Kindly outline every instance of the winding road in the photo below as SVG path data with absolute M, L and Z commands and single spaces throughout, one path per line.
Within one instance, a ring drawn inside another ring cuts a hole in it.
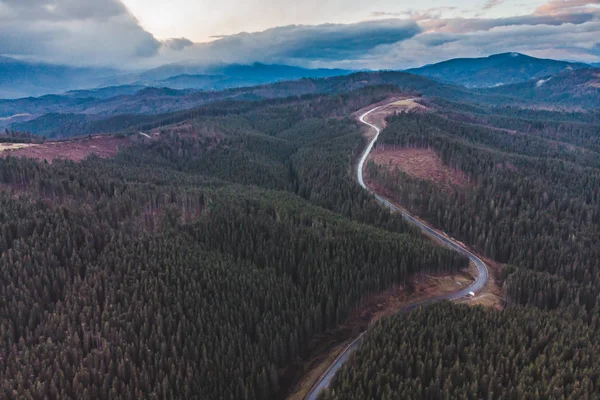
M 365 189 L 373 193 L 376 199 L 387 208 L 394 212 L 399 212 L 410 223 L 420 228 L 423 233 L 439 242 L 443 245 L 452 249 L 468 257 L 476 266 L 478 274 L 474 283 L 469 287 L 460 291 L 414 303 L 399 310 L 400 311 L 409 311 L 417 307 L 443 300 L 457 300 L 468 296 L 471 291 L 476 293 L 484 287 L 488 280 L 488 270 L 486 264 L 478 257 L 460 245 L 458 241 L 442 234 L 428 226 L 395 205 L 383 197 L 375 193 L 365 184 L 363 176 L 364 165 L 378 138 L 381 132 L 380 128 L 366 121 L 366 117 L 377 110 L 387 106 L 385 105 L 374 108 L 360 116 L 360 122 L 370 127 L 376 131 L 376 134 L 367 147 L 362 156 L 358 164 L 357 171 L 357 178 L 360 185 Z M 328 388 L 333 377 L 350 356 L 352 352 L 358 348 L 362 342 L 366 331 L 365 331 L 346 348 L 331 365 L 312 388 L 305 398 L 305 400 L 316 400 L 321 391 Z

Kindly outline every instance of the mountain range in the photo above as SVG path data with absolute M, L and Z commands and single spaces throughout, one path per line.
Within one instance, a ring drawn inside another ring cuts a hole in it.
M 352 90 L 374 85 L 393 85 L 407 91 L 421 92 L 433 96 L 443 96 L 460 99 L 483 95 L 470 93 L 463 88 L 439 83 L 426 78 L 402 72 L 362 72 L 349 75 L 324 78 L 311 78 L 267 84 L 259 86 L 236 88 L 220 91 L 178 90 L 167 88 L 154 88 L 146 87 L 136 91 L 137 87 L 131 86 L 72 92 L 62 95 L 49 95 L 36 98 L 27 98 L 12 100 L 0 100 L 0 128 L 9 127 L 14 130 L 27 131 L 54 137 L 94 131 L 97 125 L 96 121 L 124 115 L 153 115 L 189 109 L 208 103 L 225 100 L 236 100 L 240 101 L 279 98 L 294 96 L 335 93 Z M 94 128 L 83 128 L 80 123 L 94 122 Z M 114 97 L 105 97 L 110 93 L 115 93 Z M 66 133 L 65 126 L 69 127 Z
M 97 91 L 91 94 L 96 98 L 104 92 L 104 98 L 125 94 L 132 94 L 145 87 L 165 87 L 173 89 L 193 89 L 209 91 L 218 91 L 232 88 L 261 85 L 283 81 L 297 80 L 303 78 L 320 78 L 347 75 L 355 71 L 338 69 L 311 69 L 285 65 L 272 65 L 256 63 L 250 65 L 232 64 L 223 64 L 208 66 L 186 62 L 166 65 L 146 71 L 126 72 L 105 68 L 84 68 L 26 61 L 0 56 L 0 98 L 9 99 L 50 94 L 65 94 L 80 97 L 88 94 L 89 90 L 101 88 L 101 92 Z M 534 79 L 538 79 L 567 70 L 587 68 L 600 65 L 534 58 L 520 53 L 505 53 L 482 58 L 461 58 L 407 70 L 406 72 L 427 77 L 441 82 L 461 85 L 471 88 L 484 88 L 525 82 Z
M 457 84 L 472 88 L 480 88 L 506 85 L 524 82 L 534 79 L 538 79 L 564 71 L 589 68 L 588 64 L 536 58 L 515 52 L 494 55 L 482 58 L 460 58 L 405 71 L 410 73 L 428 77 L 443 82 Z
M 353 71 L 337 69 L 308 69 L 284 65 L 269 65 L 256 63 L 251 65 L 226 65 L 204 69 L 197 74 L 186 73 L 169 75 L 176 72 L 192 72 L 198 69 L 175 66 L 164 69 L 153 70 L 142 74 L 140 81 L 152 86 L 179 89 L 220 90 L 239 87 L 253 86 L 283 81 L 297 80 L 303 78 L 318 78 L 348 75 Z
M 526 103 L 550 106 L 554 108 L 569 108 L 574 107 L 596 109 L 600 108 L 600 68 L 586 68 L 584 69 L 578 69 L 566 70 L 556 74 L 521 83 L 488 89 L 485 92 L 501 96 L 506 95 Z
M 507 106 L 570 109 L 600 109 L 600 71 L 583 64 L 537 59 L 516 53 L 508 53 L 481 59 L 460 59 L 405 72 L 389 71 L 352 73 L 342 70 L 310 70 L 294 67 L 262 64 L 221 66 L 202 70 L 205 74 L 193 75 L 182 74 L 156 81 L 155 87 L 138 83 L 84 90 L 72 90 L 59 95 L 49 95 L 11 100 L 0 100 L 0 127 L 18 131 L 26 131 L 50 137 L 64 137 L 89 133 L 112 132 L 130 127 L 153 118 L 157 115 L 190 109 L 212 102 L 231 100 L 244 101 L 321 94 L 331 94 L 360 89 L 366 86 L 391 85 L 410 93 L 417 93 L 431 98 L 438 97 L 460 102 L 469 102 L 500 106 Z M 136 79 L 158 79 L 171 73 L 200 71 L 189 66 L 172 66 L 146 72 L 144 76 L 138 75 Z M 495 75 L 503 84 L 485 88 L 484 81 Z M 442 70 L 447 72 L 444 79 L 424 76 Z M 313 74 L 318 77 L 297 79 L 298 76 Z M 463 85 L 468 77 L 470 89 Z M 265 84 L 252 85 L 267 80 Z
M 310 69 L 286 65 L 254 63 L 249 65 L 237 64 L 223 64 L 211 66 L 199 66 L 189 62 L 188 63 L 170 64 L 141 73 L 136 80 L 142 82 L 154 82 L 169 81 L 183 77 L 197 77 L 201 79 L 204 77 L 209 77 L 215 81 L 221 80 L 225 81 L 229 79 L 233 81 L 247 82 L 251 85 L 264 84 L 284 80 L 295 80 L 303 78 L 315 78 L 344 75 L 351 73 L 352 71 L 337 69 Z

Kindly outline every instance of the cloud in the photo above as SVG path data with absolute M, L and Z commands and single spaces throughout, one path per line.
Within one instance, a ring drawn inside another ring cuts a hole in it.
M 211 45 L 212 49 L 222 53 L 232 51 L 237 51 L 254 53 L 259 50 L 265 57 L 282 59 L 331 60 L 350 59 L 381 45 L 396 43 L 413 37 L 422 31 L 415 21 L 394 19 L 394 20 L 371 21 L 353 24 L 327 24 L 312 26 L 288 26 L 275 28 L 257 33 L 243 33 L 224 37 Z
M 536 9 L 535 14 L 548 15 L 557 15 L 568 13 L 573 13 L 585 11 L 590 12 L 594 12 L 594 9 L 589 6 L 600 4 L 600 0 L 552 0 Z
M 577 60 L 596 61 L 599 57 L 597 45 L 600 34 L 600 8 L 590 7 L 590 1 L 571 0 L 567 1 L 552 1 L 528 15 L 498 18 L 442 18 L 441 14 L 449 9 L 437 8 L 415 12 L 407 12 L 404 19 L 388 19 L 345 25 L 295 26 L 270 29 L 263 32 L 225 36 L 215 41 L 208 47 L 198 47 L 197 52 L 207 56 L 214 55 L 218 60 L 231 61 L 231 54 L 236 54 L 234 62 L 252 61 L 287 63 L 312 67 L 332 67 L 362 69 L 402 69 L 458 57 L 473 57 L 516 51 L 538 56 Z M 371 15 L 379 17 L 401 14 L 381 11 Z
M 579 12 L 577 13 L 569 13 L 558 15 L 552 15 L 534 14 L 530 15 L 491 19 L 483 18 L 471 18 L 467 19 L 463 18 L 441 19 L 426 21 L 422 23 L 426 31 L 461 33 L 468 33 L 478 31 L 487 31 L 495 28 L 512 26 L 516 27 L 525 26 L 535 26 L 539 25 L 558 26 L 569 24 L 581 25 L 598 19 L 598 12 Z
M 92 2 L 83 2 L 79 0 L 0 0 L 0 55 L 34 59 L 58 63 L 150 67 L 163 63 L 190 60 L 206 64 L 224 62 L 282 62 L 309 63 L 315 61 L 337 61 L 355 59 L 381 45 L 391 44 L 414 37 L 422 31 L 414 20 L 387 19 L 349 24 L 295 25 L 272 28 L 261 32 L 249 33 L 245 32 L 221 37 L 212 42 L 196 44 L 185 38 L 176 38 L 160 41 L 142 28 L 137 20 L 119 0 L 96 0 Z
M 89 1 L 67 0 L 0 0 L 0 54 L 51 61 L 76 64 L 82 61 L 92 64 L 113 64 L 120 60 L 156 56 L 162 44 L 150 34 L 142 29 L 137 21 L 119 0 L 99 0 Z
M 186 48 L 194 45 L 194 43 L 188 39 L 184 38 L 172 38 L 174 39 L 169 39 L 162 42 L 163 46 L 173 50 L 180 51 Z
M 371 16 L 376 18 L 385 17 L 387 18 L 392 17 L 399 17 L 405 15 L 406 15 L 406 13 L 394 12 L 376 11 L 371 13 Z
M 410 40 L 391 46 L 380 48 L 363 59 L 365 66 L 371 63 L 381 65 L 393 69 L 415 67 L 425 64 L 433 63 L 456 57 L 478 57 L 507 52 L 520 52 L 537 57 L 598 62 L 600 58 L 600 49 L 597 45 L 600 29 L 600 20 L 577 25 L 573 24 L 553 25 L 499 26 L 486 31 L 477 31 L 458 33 L 425 33 Z
M 120 0 L 96 0 L 92 1 L 70 0 L 0 0 L 0 54 L 21 58 L 78 65 L 83 64 L 93 65 L 126 66 L 140 60 L 156 57 L 163 46 L 180 50 L 192 44 L 188 39 L 173 39 L 162 42 L 143 29 L 137 20 L 123 4 Z
M 533 55 L 598 62 L 600 58 L 598 39 L 600 35 L 600 0 L 551 0 L 530 14 L 498 18 L 447 18 L 448 13 L 453 14 L 456 8 L 442 7 L 407 12 L 377 11 L 370 13 L 373 20 L 348 24 L 290 25 L 260 31 L 218 36 L 208 43 L 193 43 L 185 38 L 158 40 L 143 28 L 120 0 L 0 0 L 0 55 L 17 56 L 64 63 L 137 67 L 142 68 L 175 62 L 184 62 L 201 65 L 220 63 L 282 63 L 311 67 L 334 67 L 358 69 L 402 69 L 451 58 L 489 55 L 495 53 L 517 51 Z M 489 0 L 483 7 L 487 9 L 497 6 L 505 0 Z
M 76 20 L 97 19 L 106 20 L 128 12 L 125 6 L 118 0 L 102 0 L 90 2 L 84 2 L 73 0 L 1 0 L 0 3 L 3 7 L 3 14 L 8 14 L 18 18 L 28 17 L 33 21 L 65 21 Z
M 380 46 L 389 45 L 413 38 L 420 33 L 421 29 L 415 21 L 394 19 L 390 20 L 370 21 L 352 24 L 294 25 L 274 28 L 259 32 L 238 34 L 219 37 L 212 42 L 192 45 L 178 52 L 166 47 L 161 48 L 160 58 L 172 62 L 183 62 L 200 64 L 233 63 L 251 63 L 255 62 L 292 64 L 297 65 L 309 65 L 313 63 L 331 64 L 343 61 L 350 61 L 360 59 L 362 55 L 373 51 Z
M 371 13 L 371 17 L 378 18 L 384 17 L 389 18 L 397 18 L 401 17 L 405 18 L 409 18 L 414 21 L 418 21 L 435 19 L 440 19 L 444 13 L 457 10 L 457 7 L 449 6 L 444 6 L 442 7 L 436 7 L 423 10 L 406 10 L 402 12 L 396 12 L 376 11 Z
M 503 3 L 504 3 L 505 0 L 488 0 L 484 6 L 483 7 L 484 10 L 488 10 L 493 8 Z

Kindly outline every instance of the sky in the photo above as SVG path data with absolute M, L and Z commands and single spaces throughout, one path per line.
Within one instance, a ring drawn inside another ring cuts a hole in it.
M 73 65 L 106 66 L 124 69 L 144 69 L 175 62 L 204 65 L 220 63 L 278 63 L 302 66 L 356 69 L 402 69 L 459 57 L 476 57 L 505 52 L 521 52 L 532 56 L 600 63 L 600 0 L 461 0 L 451 1 L 421 0 L 417 2 L 401 0 L 218 0 L 0 0 L 0 55 L 24 59 Z
M 544 4 L 544 0 L 531 1 L 526 4 L 521 0 L 508 2 L 477 0 L 461 0 L 453 2 L 448 1 L 424 0 L 418 1 L 420 9 L 413 9 L 415 1 L 397 0 L 305 0 L 301 1 L 277 0 L 222 0 L 218 2 L 203 0 L 124 0 L 125 4 L 139 20 L 141 25 L 159 38 L 184 37 L 194 41 L 206 41 L 216 35 L 229 35 L 241 32 L 253 32 L 262 31 L 272 27 L 290 25 L 315 25 L 329 23 L 347 24 L 372 19 L 379 13 L 387 13 L 394 17 L 409 17 L 411 12 L 416 12 L 436 9 L 439 14 L 447 17 L 484 15 L 488 17 L 512 16 L 516 13 L 524 14 L 533 12 L 537 6 Z

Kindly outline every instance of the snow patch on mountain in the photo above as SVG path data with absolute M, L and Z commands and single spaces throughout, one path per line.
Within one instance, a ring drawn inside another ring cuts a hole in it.
M 544 84 L 552 79 L 553 78 L 550 78 L 546 79 L 542 79 L 536 82 L 536 87 L 540 87 Z

